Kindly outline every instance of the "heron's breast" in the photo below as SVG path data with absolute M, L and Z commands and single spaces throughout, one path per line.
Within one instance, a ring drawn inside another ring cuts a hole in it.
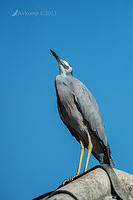
M 58 101 L 58 109 L 61 116 L 67 125 L 71 126 L 74 129 L 76 129 L 83 120 L 83 118 L 80 112 L 79 112 L 75 103 L 74 96 L 69 94 L 69 96 L 67 95 L 61 95 Z
M 62 112 L 66 115 L 71 115 L 75 108 L 75 106 L 74 97 L 72 93 L 64 90 L 65 91 L 62 91 L 58 92 L 58 96 L 59 100 L 58 103 L 59 105 L 57 106 L 60 106 Z

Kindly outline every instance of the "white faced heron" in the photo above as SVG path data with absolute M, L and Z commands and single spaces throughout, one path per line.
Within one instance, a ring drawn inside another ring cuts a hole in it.
M 81 151 L 78 168 L 77 175 L 81 174 L 80 173 L 81 165 L 84 152 L 85 148 L 88 148 L 88 153 L 85 166 L 84 172 L 88 171 L 87 170 L 88 164 L 91 152 L 95 157 L 101 164 L 107 164 L 111 166 L 109 167 L 114 167 L 114 163 L 112 159 L 111 154 L 110 148 L 106 137 L 105 130 L 103 122 L 99 108 L 95 99 L 85 85 L 79 80 L 73 77 L 72 71 L 72 67 L 65 61 L 61 59 L 57 55 L 54 51 L 50 50 L 53 55 L 56 59 L 58 63 L 59 67 L 60 75 L 57 76 L 55 80 L 55 84 L 57 96 L 58 111 L 62 120 L 67 127 L 71 133 L 77 140 L 81 145 Z

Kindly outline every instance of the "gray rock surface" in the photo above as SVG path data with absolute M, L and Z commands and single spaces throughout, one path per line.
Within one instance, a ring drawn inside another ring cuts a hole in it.
M 69 194 L 63 193 L 54 195 L 53 197 L 47 199 L 52 200 L 64 200 L 62 199 L 68 200 L 72 200 L 77 198 L 79 200 L 112 200 L 118 199 L 114 196 L 112 196 L 112 191 L 111 184 L 109 178 L 107 174 L 103 169 L 99 168 L 96 169 L 88 173 L 73 181 L 57 190 L 55 191 L 59 191 L 64 190 L 71 194 Z M 120 184 L 122 188 L 122 190 L 126 191 L 127 195 L 129 200 L 133 200 L 133 175 L 132 175 L 116 169 L 114 169 L 114 170 L 117 175 L 120 182 Z M 75 197 L 74 199 L 71 195 L 72 193 Z M 46 199 L 48 198 L 43 198 L 43 200 Z

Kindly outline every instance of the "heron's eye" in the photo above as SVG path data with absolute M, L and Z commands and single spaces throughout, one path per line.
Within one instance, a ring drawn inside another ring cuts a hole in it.
M 64 68 L 68 70 L 70 68 L 66 65 L 64 65 Z

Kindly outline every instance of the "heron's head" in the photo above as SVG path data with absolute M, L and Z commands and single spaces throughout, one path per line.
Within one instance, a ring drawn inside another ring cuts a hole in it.
M 54 51 L 50 50 L 53 55 L 56 59 L 58 63 L 60 72 L 61 75 L 66 76 L 71 75 L 72 77 L 72 66 L 71 68 L 70 64 L 67 64 L 69 63 L 61 59 L 60 58 Z

